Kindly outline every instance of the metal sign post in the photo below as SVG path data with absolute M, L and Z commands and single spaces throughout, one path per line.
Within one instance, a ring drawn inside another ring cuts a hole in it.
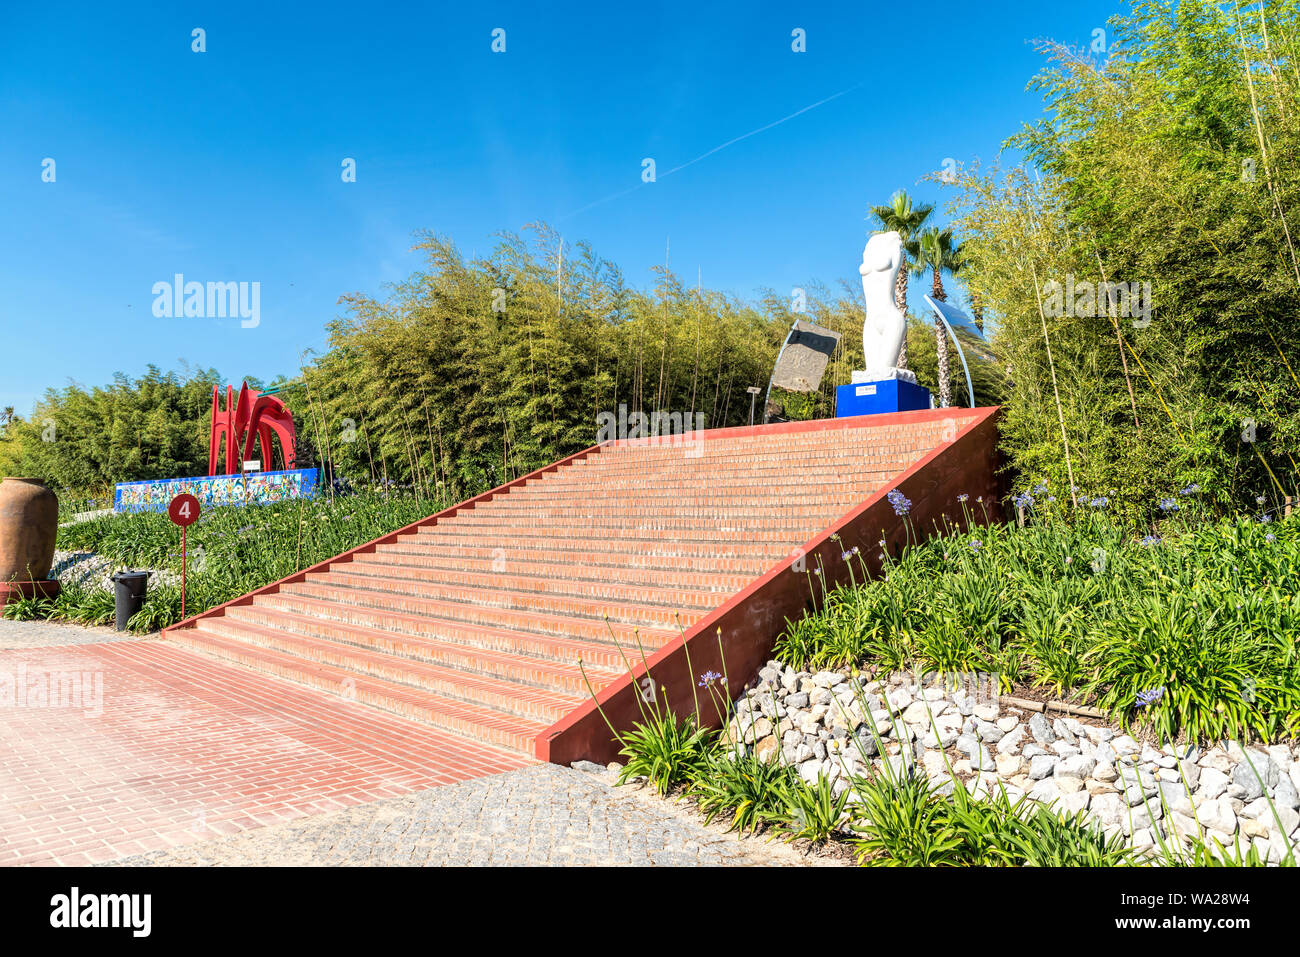
M 187 564 L 186 559 L 186 528 L 198 519 L 201 510 L 199 502 L 193 494 L 181 493 L 173 498 L 169 505 L 168 512 L 170 520 L 181 528 L 181 553 L 182 563 L 181 586 L 181 620 L 185 620 Z

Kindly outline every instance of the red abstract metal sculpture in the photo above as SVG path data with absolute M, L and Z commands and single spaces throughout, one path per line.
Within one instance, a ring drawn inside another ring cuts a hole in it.
M 255 440 L 260 440 L 261 461 L 264 472 L 272 469 L 272 434 L 279 437 L 286 470 L 295 468 L 295 431 L 291 412 L 279 398 L 249 388 L 245 382 L 241 386 L 236 402 L 233 386 L 226 386 L 226 410 L 219 409 L 219 387 L 213 387 L 209 463 L 209 476 L 243 472 L 242 465 L 252 454 Z M 225 471 L 219 471 L 221 439 L 225 440 Z M 232 466 L 232 455 L 240 456 Z

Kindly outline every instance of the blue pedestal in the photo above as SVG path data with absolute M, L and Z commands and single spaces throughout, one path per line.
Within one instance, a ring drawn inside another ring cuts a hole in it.
M 930 394 L 928 389 L 904 380 L 889 379 L 875 382 L 848 384 L 837 387 L 837 417 L 844 417 L 930 409 Z

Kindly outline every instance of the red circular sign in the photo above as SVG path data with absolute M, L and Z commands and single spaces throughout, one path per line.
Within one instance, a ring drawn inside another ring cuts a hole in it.
M 171 521 L 180 526 L 185 527 L 196 521 L 200 513 L 200 503 L 194 495 L 187 493 L 182 493 L 173 498 L 168 508 L 168 514 Z

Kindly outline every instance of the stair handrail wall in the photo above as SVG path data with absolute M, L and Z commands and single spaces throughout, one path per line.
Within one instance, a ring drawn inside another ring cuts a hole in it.
M 880 573 L 881 539 L 895 555 L 907 542 L 908 527 L 886 498 L 896 488 L 912 502 L 907 521 L 916 534 L 924 536 L 945 519 L 961 526 L 965 521 L 958 495 L 967 494 L 975 523 L 1002 521 L 1002 494 L 996 424 L 998 407 L 968 409 L 951 408 L 873 416 L 727 429 L 706 433 L 706 439 L 763 431 L 768 434 L 822 427 L 865 427 L 870 419 L 880 419 L 880 426 L 955 420 L 958 432 L 951 442 L 942 442 L 870 497 L 816 535 L 672 641 L 643 659 L 641 649 L 627 648 L 630 670 L 537 737 L 535 754 L 541 760 L 565 765 L 581 759 L 604 763 L 617 759 L 619 747 L 606 722 L 623 732 L 642 719 L 644 703 L 636 697 L 650 688 L 659 703 L 680 716 L 695 712 L 697 699 L 702 722 L 715 728 L 723 719 L 707 694 L 697 694 L 699 677 L 709 672 L 726 676 L 728 699 L 735 700 L 769 658 L 773 646 L 787 619 L 795 620 L 815 606 L 809 575 L 818 568 L 827 589 L 851 582 L 848 562 L 863 559 L 872 575 Z M 846 561 L 844 554 L 856 546 L 859 554 Z M 806 571 L 791 568 L 802 557 Z

